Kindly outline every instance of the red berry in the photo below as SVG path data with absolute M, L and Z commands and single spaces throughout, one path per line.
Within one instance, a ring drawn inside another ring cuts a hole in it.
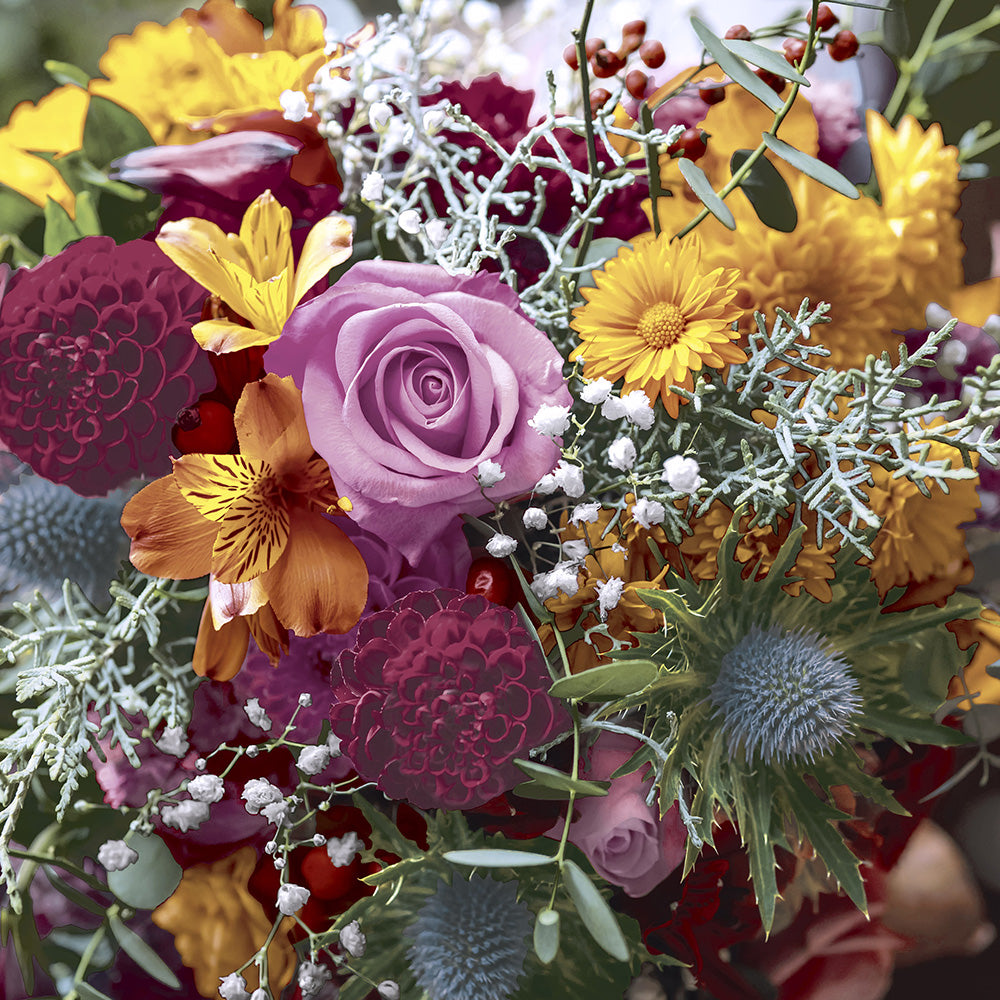
M 626 23 L 622 29 L 622 36 L 624 38 L 630 35 L 637 35 L 644 38 L 647 28 L 646 20 L 638 19 Z
M 333 865 L 326 848 L 321 846 L 311 849 L 305 856 L 301 865 L 302 876 L 313 896 L 323 900 L 335 900 L 345 895 L 353 889 L 361 873 L 361 863 L 359 858 L 355 857 L 351 864 L 338 867 Z
M 625 60 L 615 52 L 606 48 L 602 48 L 592 57 L 592 66 L 595 77 L 606 78 L 613 76 L 625 66 Z
M 833 40 L 828 46 L 828 51 L 831 58 L 836 61 L 844 61 L 853 57 L 858 51 L 859 43 L 855 34 L 849 30 L 842 30 L 835 35 Z
M 577 50 L 575 45 L 571 44 L 565 47 L 562 56 L 564 62 L 574 71 L 579 69 Z
M 787 62 L 794 66 L 799 64 L 802 60 L 806 53 L 807 45 L 805 41 L 801 39 L 785 39 L 782 45 L 784 56 Z
M 515 573 L 504 561 L 490 556 L 476 558 L 471 565 L 466 580 L 466 593 L 483 596 L 492 603 L 512 608 L 520 598 L 520 585 Z
M 172 432 L 172 439 L 175 446 L 182 454 L 202 453 L 211 454 L 224 454 L 230 452 L 237 442 L 232 411 L 223 404 L 211 399 L 203 399 L 180 411 Z
M 627 56 L 639 49 L 643 42 L 643 36 L 636 34 L 627 34 L 623 35 L 622 44 L 618 51 L 619 55 L 623 58 L 627 58 Z
M 753 71 L 766 85 L 780 95 L 786 86 L 786 80 L 764 69 L 757 69 Z
M 833 27 L 840 20 L 827 4 L 819 4 L 817 11 L 816 26 L 822 31 L 826 31 Z M 811 22 L 811 11 L 806 17 L 807 24 Z
M 696 128 L 687 128 L 676 141 L 667 148 L 668 154 L 676 154 L 693 161 L 700 159 L 706 153 L 707 145 L 703 132 Z
M 724 100 L 726 96 L 726 88 L 724 84 L 718 83 L 703 85 L 698 90 L 699 97 L 705 104 L 712 105 L 718 104 Z
M 585 44 L 585 51 L 588 60 L 593 58 L 600 49 L 606 48 L 606 44 L 604 40 L 600 38 L 594 37 L 587 40 Z
M 723 38 L 728 39 L 751 40 L 753 36 L 746 26 L 741 24 L 737 24 L 728 28 Z
M 611 96 L 610 92 L 606 89 L 602 88 L 596 88 L 590 92 L 590 104 L 592 116 L 597 114 L 598 111 L 607 103 Z
M 637 100 L 641 100 L 643 98 L 648 81 L 647 75 L 639 70 L 632 70 L 626 75 L 625 82 L 626 89 L 631 96 Z
M 645 65 L 653 70 L 663 65 L 666 59 L 666 54 L 663 46 L 661 42 L 655 39 L 651 39 L 643 42 L 638 51 L 640 58 Z

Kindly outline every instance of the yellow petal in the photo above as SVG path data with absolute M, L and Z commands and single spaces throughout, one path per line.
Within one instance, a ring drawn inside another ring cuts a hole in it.
M 250 630 L 246 619 L 238 616 L 217 629 L 213 625 L 210 601 L 206 601 L 199 627 L 191 666 L 196 674 L 219 682 L 231 680 L 239 671 L 245 659 L 249 644 Z
M 178 221 L 165 223 L 156 239 L 157 246 L 180 268 L 210 291 L 229 302 L 228 292 L 232 292 L 230 272 L 221 265 L 224 260 L 237 265 L 241 263 L 241 255 L 217 225 L 206 220 L 194 218 L 186 218 Z
M 312 227 L 307 237 L 296 269 L 292 297 L 292 306 L 297 305 L 309 288 L 323 277 L 333 268 L 350 258 L 352 250 L 353 230 L 348 220 L 343 217 L 327 217 Z
M 290 234 L 292 217 L 290 210 L 282 206 L 268 190 L 258 197 L 249 207 L 244 215 L 240 228 L 239 239 L 247 253 L 251 275 L 257 282 L 264 282 L 291 271 L 294 265 L 293 252 Z
M 185 500 L 172 475 L 149 484 L 126 504 L 121 521 L 123 528 L 132 539 L 130 558 L 135 567 L 147 575 L 177 579 L 193 579 L 206 575 L 211 569 L 211 554 L 218 526 L 204 517 Z
M 962 322 L 981 327 L 991 315 L 1000 315 L 1000 275 L 959 289 L 951 296 L 950 307 L 955 317 Z
M 294 510 L 288 544 L 279 562 L 266 573 L 263 582 L 275 613 L 284 625 L 300 636 L 308 636 L 323 632 L 343 633 L 352 628 L 359 618 L 367 600 L 368 572 L 361 554 L 340 529 L 315 512 L 299 508 Z
M 249 458 L 268 462 L 276 476 L 300 470 L 309 462 L 314 450 L 307 431 L 301 395 L 290 376 L 282 378 L 272 373 L 261 380 L 247 385 L 235 409 L 235 423 L 241 454 Z
M 289 513 L 280 497 L 260 491 L 239 498 L 232 503 L 220 525 L 212 555 L 212 572 L 220 582 L 234 584 L 252 580 L 273 567 L 285 549 L 289 539 Z
M 192 333 L 198 344 L 205 350 L 215 354 L 226 354 L 256 346 L 266 346 L 278 338 L 272 332 L 264 332 L 225 320 L 206 320 L 192 326 Z
M 192 454 L 183 457 L 174 463 L 174 480 L 185 500 L 190 504 L 204 517 L 216 522 L 222 521 L 226 516 L 231 505 L 239 499 L 257 492 L 259 484 L 270 478 L 271 470 L 266 462 L 248 459 L 241 455 Z
M 34 105 L 27 101 L 18 104 L 10 114 L 9 124 L 2 130 L 3 137 L 14 146 L 23 150 L 50 152 L 62 156 L 79 149 L 82 145 L 84 124 L 89 104 L 89 96 L 85 90 L 74 85 L 64 85 L 53 90 Z
M 254 328 L 274 339 L 278 337 L 291 311 L 290 288 L 290 272 L 284 272 L 263 282 L 258 281 L 243 267 L 220 258 L 217 262 L 224 275 L 222 286 L 218 290 L 211 289 L 239 314 L 247 319 Z

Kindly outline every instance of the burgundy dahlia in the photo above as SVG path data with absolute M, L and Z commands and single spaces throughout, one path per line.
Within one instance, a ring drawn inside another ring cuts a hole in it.
M 206 292 L 153 245 L 140 239 L 118 246 L 108 237 L 87 237 L 31 269 L 14 272 L 0 306 L 0 440 L 38 474 L 86 496 L 103 495 L 139 475 L 156 476 L 169 472 L 170 430 L 178 411 L 188 406 L 215 383 L 211 365 L 191 334 L 191 325 L 198 321 Z
M 454 590 L 415 591 L 362 621 L 355 647 L 342 653 L 330 675 L 335 701 L 330 713 L 333 730 L 361 778 L 374 782 L 389 798 L 406 800 L 421 808 L 469 809 L 483 804 L 526 778 L 513 762 L 568 727 L 569 721 L 560 703 L 547 694 L 550 681 L 541 651 L 511 610 Z

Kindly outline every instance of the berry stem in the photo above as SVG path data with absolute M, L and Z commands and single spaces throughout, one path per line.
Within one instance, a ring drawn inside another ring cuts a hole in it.
M 586 39 L 595 0 L 586 0 L 580 26 L 572 32 L 576 46 L 582 92 L 585 97 L 589 94 L 590 81 L 586 48 Z M 591 179 L 588 189 L 588 204 L 592 201 L 595 184 L 600 180 L 597 156 L 596 142 L 593 124 L 593 117 L 585 107 L 583 118 L 587 153 L 588 169 Z M 584 228 L 576 254 L 575 266 L 581 267 L 586 258 L 594 228 L 593 222 L 588 220 Z M 580 281 L 577 274 L 576 285 Z
M 901 116 L 903 102 L 916 75 L 929 57 L 940 27 L 953 6 L 954 0 L 940 0 L 927 24 L 923 34 L 911 58 L 900 60 L 900 76 L 885 109 L 885 117 L 894 127 Z

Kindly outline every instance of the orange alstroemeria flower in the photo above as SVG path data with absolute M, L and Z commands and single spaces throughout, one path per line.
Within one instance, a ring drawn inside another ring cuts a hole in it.
M 197 639 L 194 661 L 196 673 L 227 681 L 240 670 L 251 633 L 274 664 L 287 646 L 287 629 L 302 637 L 324 632 L 345 633 L 357 622 L 366 602 L 368 578 L 366 565 L 353 543 L 323 514 L 343 512 L 347 505 L 339 499 L 325 462 L 316 455 L 308 436 L 300 394 L 292 379 L 270 375 L 246 387 L 234 411 L 240 454 L 191 454 L 174 461 L 173 473 L 147 486 L 126 505 L 121 523 L 132 539 L 130 557 L 136 568 L 149 575 L 187 580 L 211 574 L 210 593 Z

